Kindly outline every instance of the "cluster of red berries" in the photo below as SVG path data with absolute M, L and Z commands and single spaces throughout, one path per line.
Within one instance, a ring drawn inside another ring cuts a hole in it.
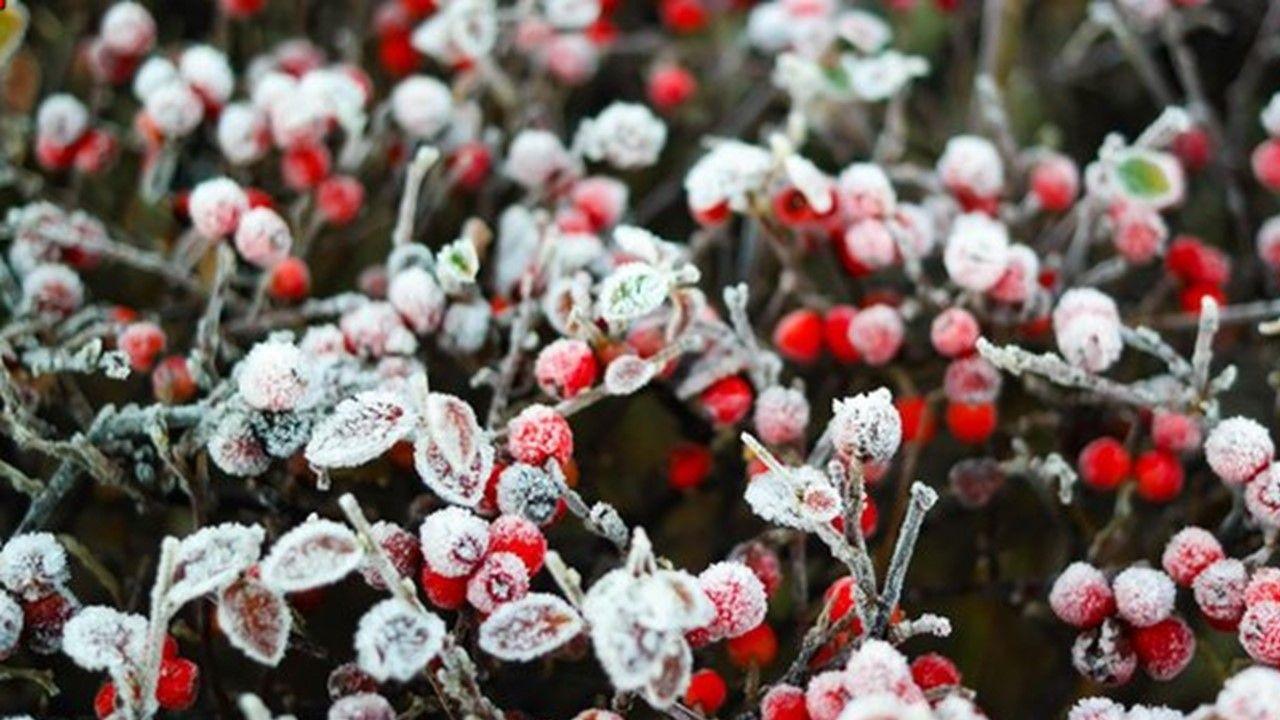
M 1171 242 L 1165 256 L 1165 268 L 1180 283 L 1179 304 L 1184 312 L 1196 314 L 1200 312 L 1203 298 L 1211 298 L 1221 305 L 1227 303 L 1226 286 L 1231 274 L 1230 258 L 1222 251 L 1207 244 L 1201 239 L 1188 235 L 1180 235 Z
M 156 683 L 155 698 L 161 709 L 172 711 L 181 711 L 190 708 L 195 702 L 199 689 L 199 668 L 197 664 L 180 656 L 178 644 L 172 636 L 166 636 L 163 649 L 163 656 Z M 105 720 L 114 715 L 117 709 L 118 691 L 114 683 L 109 681 L 102 685 L 95 696 L 93 705 L 96 716 L 101 720 Z
M 1188 624 L 1174 612 L 1176 592 L 1174 581 L 1166 572 L 1142 566 L 1131 566 L 1109 581 L 1102 571 L 1085 562 L 1075 562 L 1056 579 L 1049 595 L 1050 606 L 1060 619 L 1081 631 L 1072 648 L 1073 666 L 1084 676 L 1104 685 L 1123 685 L 1131 679 L 1139 666 L 1155 681 L 1168 681 L 1181 674 L 1195 653 L 1195 636 Z
M 187 358 L 181 355 L 171 355 L 158 360 L 167 345 L 167 337 L 163 329 L 156 323 L 137 319 L 137 313 L 130 308 L 116 307 L 111 315 L 118 328 L 115 340 L 117 349 L 124 353 L 132 370 L 136 372 L 150 372 L 153 396 L 159 401 L 166 404 L 181 404 L 192 400 L 199 390 Z
M 1166 503 L 1178 498 L 1184 483 L 1184 471 L 1178 456 L 1170 449 L 1157 446 L 1144 452 L 1134 461 L 1125 445 L 1115 438 L 1104 436 L 1095 439 L 1086 444 L 1079 454 L 1077 463 L 1080 477 L 1085 484 L 1098 491 L 1111 492 L 1132 478 L 1138 496 L 1151 503 Z
M 512 515 L 503 515 L 488 523 L 460 508 L 448 508 L 436 512 L 424 520 L 420 534 L 422 556 L 421 583 L 428 600 L 438 608 L 455 610 L 468 603 L 482 613 L 491 613 L 497 606 L 524 596 L 528 592 L 529 581 L 542 567 L 547 547 L 546 540 L 537 526 L 528 520 Z

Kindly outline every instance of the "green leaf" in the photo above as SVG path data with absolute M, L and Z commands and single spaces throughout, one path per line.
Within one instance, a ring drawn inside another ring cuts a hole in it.
M 1163 196 L 1171 191 L 1172 184 L 1165 171 L 1158 163 L 1149 158 L 1141 156 L 1131 156 L 1119 162 L 1116 168 L 1116 175 L 1127 193 L 1140 198 L 1149 198 Z

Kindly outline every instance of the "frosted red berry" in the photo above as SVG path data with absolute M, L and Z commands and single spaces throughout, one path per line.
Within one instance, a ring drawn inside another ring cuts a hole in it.
M 342 697 L 364 693 L 376 692 L 378 688 L 378 683 L 372 676 L 360 669 L 357 663 L 349 662 L 339 665 L 330 672 L 326 684 L 330 700 L 336 700 Z
M 562 399 L 574 397 L 594 384 L 598 375 L 599 365 L 591 348 L 584 340 L 562 338 L 547 345 L 539 352 L 534 369 L 536 380 L 543 391 L 555 398 Z
M 981 334 L 981 329 L 976 319 L 970 312 L 962 308 L 948 308 L 936 316 L 930 325 L 930 340 L 935 350 L 944 357 L 955 358 L 972 353 Z
M 1280 666 L 1280 603 L 1272 601 L 1263 601 L 1248 607 L 1239 623 L 1238 636 L 1241 644 L 1249 655 L 1257 662 L 1274 666 Z
M 1143 628 L 1132 628 L 1129 635 L 1130 641 L 1142 668 L 1154 681 L 1169 681 L 1179 675 L 1186 667 L 1194 656 L 1196 645 L 1195 636 L 1191 629 L 1181 617 L 1173 616 L 1151 626 Z
M 704 669 L 693 672 L 684 696 L 684 703 L 691 708 L 701 711 L 705 716 L 714 716 L 723 705 L 726 699 L 728 690 L 725 681 L 717 672 L 711 669 Z
M 760 709 L 761 720 L 811 720 L 806 706 L 805 693 L 801 688 L 786 684 L 778 684 L 769 689 L 762 699 Z
M 468 580 L 468 576 L 450 577 L 434 572 L 425 562 L 422 567 L 420 582 L 424 592 L 429 602 L 436 607 L 447 610 L 452 610 L 461 607 L 466 601 Z
M 1263 567 L 1255 570 L 1246 587 L 1244 595 L 1245 605 L 1249 606 L 1268 601 L 1280 603 L 1280 568 L 1270 567 Z
M 726 648 L 730 662 L 739 668 L 758 667 L 764 667 L 772 663 L 777 654 L 778 644 L 775 632 L 767 623 L 761 623 L 757 627 L 727 641 Z
M 703 391 L 699 396 L 699 402 L 704 412 L 714 424 L 721 426 L 734 425 L 743 419 L 750 410 L 754 397 L 754 393 L 750 384 L 739 376 L 734 375 L 720 379 Z
M 198 387 L 192 375 L 187 358 L 179 355 L 171 355 L 157 364 L 151 375 L 153 394 L 159 402 L 172 405 L 184 403 L 195 397 Z
M 117 335 L 117 347 L 127 356 L 131 368 L 140 372 L 148 371 L 154 366 L 157 356 L 165 349 L 166 337 L 164 332 L 156 323 L 143 321 L 129 324 Z
M 528 407 L 510 421 L 507 447 L 512 457 L 521 462 L 540 467 L 548 458 L 554 458 L 561 463 L 569 462 L 573 453 L 573 433 L 566 419 L 552 408 L 545 405 L 536 404 Z
M 654 69 L 648 77 L 646 89 L 649 100 L 659 110 L 669 112 L 686 103 L 696 92 L 698 84 L 693 74 L 683 67 L 673 63 L 662 65 Z
M 1248 572 L 1242 561 L 1232 558 L 1224 558 L 1216 561 L 1197 574 L 1192 586 L 1196 603 L 1203 615 L 1217 628 L 1228 629 L 1234 627 L 1245 610 L 1245 592 L 1248 581 Z
M 916 658 L 910 663 L 911 674 L 913 679 L 920 689 L 926 692 L 935 688 L 960 686 L 962 678 L 959 670 L 949 658 L 937 653 L 927 653 Z
M 164 709 L 172 711 L 185 710 L 194 704 L 199 689 L 199 668 L 194 662 L 181 658 L 163 659 L 156 687 L 156 699 Z
M 1226 556 L 1218 540 L 1208 530 L 1193 526 L 1182 529 L 1172 537 L 1164 549 L 1161 560 L 1162 567 L 1178 585 L 1189 586 L 1204 569 Z
M 536 524 L 522 517 L 515 515 L 502 515 L 491 522 L 489 530 L 489 553 L 504 552 L 514 554 L 523 562 L 530 578 L 541 569 L 547 550 L 546 538 Z
M 346 225 L 356 218 L 362 207 L 365 195 L 364 186 L 355 178 L 345 175 L 333 175 L 320 182 L 315 191 L 316 208 L 322 218 L 331 225 Z
M 1107 580 L 1100 570 L 1084 562 L 1074 562 L 1056 579 L 1049 595 L 1049 602 L 1053 611 L 1062 621 L 1079 628 L 1093 628 L 1116 611 L 1115 597 Z

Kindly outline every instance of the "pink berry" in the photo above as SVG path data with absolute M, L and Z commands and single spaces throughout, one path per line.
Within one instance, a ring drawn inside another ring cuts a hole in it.
M 871 271 L 879 270 L 892 266 L 898 260 L 898 248 L 887 225 L 878 219 L 862 219 L 849 226 L 843 236 L 843 249 L 858 265 Z
M 40 264 L 30 271 L 22 280 L 22 291 L 21 308 L 27 312 L 57 316 L 67 316 L 79 309 L 84 304 L 84 287 L 80 277 L 75 271 L 65 265 L 53 263 Z
M 1197 576 L 1206 568 L 1225 557 L 1222 546 L 1210 532 L 1202 528 L 1191 526 L 1181 530 L 1170 539 L 1163 552 L 1161 562 L 1163 568 L 1177 584 L 1185 587 L 1190 586 Z
M 490 613 L 500 605 L 521 598 L 529 591 L 529 576 L 526 566 L 519 556 L 508 552 L 495 552 L 486 556 L 467 583 L 466 598 L 471 605 L 483 613 Z
M 1251 164 L 1255 176 L 1262 185 L 1274 192 L 1280 192 L 1280 139 L 1269 139 L 1258 145 L 1253 152 L 1251 158 Z
M 572 458 L 574 441 L 572 430 L 565 418 L 553 409 L 545 405 L 535 404 L 526 408 L 508 423 L 508 450 L 517 461 L 540 467 L 549 458 L 554 458 L 561 463 L 566 463 Z
M 1274 666 L 1280 665 L 1280 603 L 1272 601 L 1263 601 L 1248 607 L 1241 619 L 1238 630 L 1238 636 L 1241 644 L 1249 655 L 1257 662 Z
M 1261 602 L 1271 601 L 1280 603 L 1280 568 L 1270 567 L 1263 567 L 1255 570 L 1245 590 L 1244 597 L 1246 606 L 1251 606 Z
M 761 393 L 757 399 L 753 421 L 761 440 L 770 445 L 783 445 L 796 442 L 803 439 L 810 416 L 809 402 L 800 390 L 773 386 Z
M 1269 465 L 1274 456 L 1275 446 L 1266 428 L 1252 419 L 1236 416 L 1222 421 L 1210 431 L 1204 446 L 1205 457 L 1212 470 L 1228 485 L 1239 485 L 1245 483 Z
M 953 307 L 943 311 L 934 318 L 930 328 L 930 339 L 933 347 L 942 356 L 952 358 L 968 355 L 973 352 L 977 341 L 981 334 L 981 329 L 977 321 L 970 312 L 962 308 Z
M 1008 249 L 1006 266 L 996 283 L 987 290 L 987 296 L 999 302 L 1010 304 L 1021 304 L 1027 302 L 1038 288 L 1039 266 L 1039 258 L 1031 248 L 1022 244 L 1013 244 Z
M 416 339 L 392 304 L 385 302 L 370 302 L 348 312 L 341 317 L 339 324 L 349 349 L 358 356 L 378 358 L 390 354 L 410 354 L 418 348 Z
M 756 627 L 764 620 L 767 609 L 767 597 L 764 586 L 756 576 L 746 565 L 736 562 L 720 562 L 707 567 L 698 577 L 698 583 L 714 607 L 716 614 L 709 627 L 712 639 L 737 637 Z
M 1151 261 L 1160 253 L 1170 233 L 1163 219 L 1155 209 L 1143 204 L 1133 203 L 1124 203 L 1112 208 L 1111 217 L 1113 231 L 1112 240 L 1116 249 L 1127 262 L 1136 265 L 1144 264 Z
M 998 398 L 1002 384 L 1002 376 L 999 370 L 979 354 L 953 360 L 949 363 L 945 372 L 943 385 L 944 393 L 949 402 L 964 404 L 983 404 L 992 403 Z
M 1084 562 L 1074 562 L 1066 568 L 1054 583 L 1049 596 L 1049 603 L 1054 612 L 1062 621 L 1079 628 L 1093 628 L 1116 611 L 1115 597 L 1105 577 L 1100 570 Z
M 280 215 L 270 208 L 261 207 L 252 209 L 242 215 L 235 233 L 234 242 L 236 249 L 246 261 L 261 268 L 270 268 L 287 258 L 293 241 L 292 235 L 288 226 Z
M 1032 170 L 1031 181 L 1032 192 L 1042 208 L 1050 212 L 1058 213 L 1063 212 L 1071 207 L 1079 190 L 1079 171 L 1075 163 L 1068 157 L 1058 154 L 1052 154 L 1039 161 Z
M 164 332 L 156 323 L 143 321 L 129 324 L 118 334 L 116 342 L 117 346 L 129 359 L 130 367 L 139 372 L 149 371 L 154 365 L 158 355 L 166 347 L 166 337 Z
M 1172 453 L 1181 454 L 1193 451 L 1200 445 L 1202 438 L 1201 428 L 1197 420 L 1191 416 L 1159 408 L 1155 410 L 1152 417 L 1151 433 L 1153 442 L 1157 448 Z
M 1192 584 L 1195 600 L 1201 611 L 1211 623 L 1218 627 L 1230 627 L 1237 623 L 1245 608 L 1244 595 L 1248 580 L 1248 571 L 1240 560 L 1225 558 L 1214 562 L 1198 574 Z
M 599 366 L 591 347 L 584 340 L 563 338 L 553 342 L 545 347 L 539 352 L 534 369 L 536 380 L 544 392 L 557 399 L 572 398 L 593 385 L 597 379 Z
M 876 366 L 885 365 L 896 356 L 903 342 L 905 330 L 901 316 L 896 309 L 884 304 L 877 304 L 861 310 L 850 323 L 848 333 L 850 342 L 868 365 Z
M 542 567 L 547 549 L 546 538 L 536 524 L 518 515 L 502 515 L 491 523 L 489 529 L 489 552 L 509 552 L 520 558 L 525 565 L 529 576 L 535 575 Z
M 1117 614 L 1130 624 L 1139 627 L 1147 627 L 1167 618 L 1172 612 L 1176 596 L 1176 590 L 1173 581 L 1162 571 L 1134 565 L 1117 575 L 1113 582 L 1113 588 Z

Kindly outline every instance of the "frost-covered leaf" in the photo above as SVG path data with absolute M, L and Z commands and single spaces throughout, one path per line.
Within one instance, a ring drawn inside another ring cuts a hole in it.
M 284 593 L 301 591 L 337 582 L 358 566 L 362 559 L 362 550 L 354 533 L 344 525 L 328 520 L 312 519 L 294 528 L 277 541 L 261 565 L 261 579 L 271 588 Z
M 746 489 L 745 498 L 754 513 L 763 519 L 780 525 L 805 530 L 813 527 L 800 506 L 795 487 L 790 478 L 770 470 L 753 478 Z
M 305 450 L 306 459 L 315 466 L 327 468 L 355 467 L 378 457 L 412 432 L 417 422 L 417 415 L 400 396 L 384 391 L 368 391 L 339 403 L 334 413 L 317 426 Z
M 248 576 L 242 576 L 219 592 L 217 612 L 218 624 L 230 643 L 254 661 L 271 666 L 277 666 L 285 652 L 293 618 L 284 597 L 259 580 Z
M 448 502 L 473 507 L 483 498 L 485 484 L 493 467 L 494 449 L 481 428 L 470 405 L 458 398 L 450 395 L 431 393 L 426 402 L 426 432 L 415 444 L 415 466 L 424 483 L 439 496 Z
M 463 237 L 440 249 L 436 259 L 436 271 L 439 282 L 447 293 L 457 294 L 474 282 L 480 267 L 480 262 L 474 243 L 468 238 Z
M 112 608 L 100 606 L 90 606 L 82 610 L 68 621 L 63 629 L 62 649 L 76 664 L 89 671 L 108 671 L 114 674 L 129 666 L 140 662 L 144 653 L 147 622 L 142 616 L 122 613 Z
M 1184 183 L 1181 167 L 1173 156 L 1139 148 L 1130 148 L 1114 159 L 1114 177 L 1119 188 L 1128 198 L 1147 203 L 1157 207 L 1163 207 L 1175 201 L 1181 196 Z
M 582 631 L 584 623 L 572 606 L 557 596 L 544 593 L 533 593 L 519 600 L 502 605 L 481 625 L 479 632 L 479 645 L 483 650 L 503 660 L 524 662 L 546 654 L 566 643 Z
M 415 677 L 438 654 L 443 645 L 446 629 L 442 620 L 434 614 L 419 611 L 403 601 L 394 598 L 385 600 L 372 607 L 360 620 L 355 639 L 359 667 L 381 682 L 391 679 L 403 682 Z
M 641 262 L 634 262 L 621 266 L 601 283 L 599 304 L 601 315 L 609 323 L 623 323 L 643 316 L 659 307 L 668 295 L 669 284 L 664 274 L 652 266 Z
M 660 259 L 660 249 L 663 243 L 657 236 L 645 229 L 627 225 L 622 225 L 615 229 L 613 235 L 614 240 L 619 249 L 639 260 L 652 264 L 658 263 Z
M 609 394 L 617 396 L 629 395 L 636 392 L 648 384 L 657 372 L 653 363 L 634 355 L 622 355 L 613 360 L 606 369 L 604 380 L 604 386 Z
M 265 532 L 259 525 L 249 526 L 234 523 L 226 523 L 203 528 L 182 540 L 178 548 L 172 584 L 169 591 L 169 600 L 179 606 L 197 597 L 214 591 L 230 582 L 239 574 L 258 560 Z
M 638 579 L 639 586 L 636 591 L 638 619 L 648 627 L 679 632 L 705 626 L 715 618 L 715 609 L 694 576 L 686 572 L 678 570 L 659 570 L 652 575 Z
M 656 708 L 668 708 L 682 695 L 689 684 L 692 664 L 691 651 L 686 641 L 681 636 L 670 636 L 654 664 L 656 671 L 644 688 L 644 697 L 649 704 Z

